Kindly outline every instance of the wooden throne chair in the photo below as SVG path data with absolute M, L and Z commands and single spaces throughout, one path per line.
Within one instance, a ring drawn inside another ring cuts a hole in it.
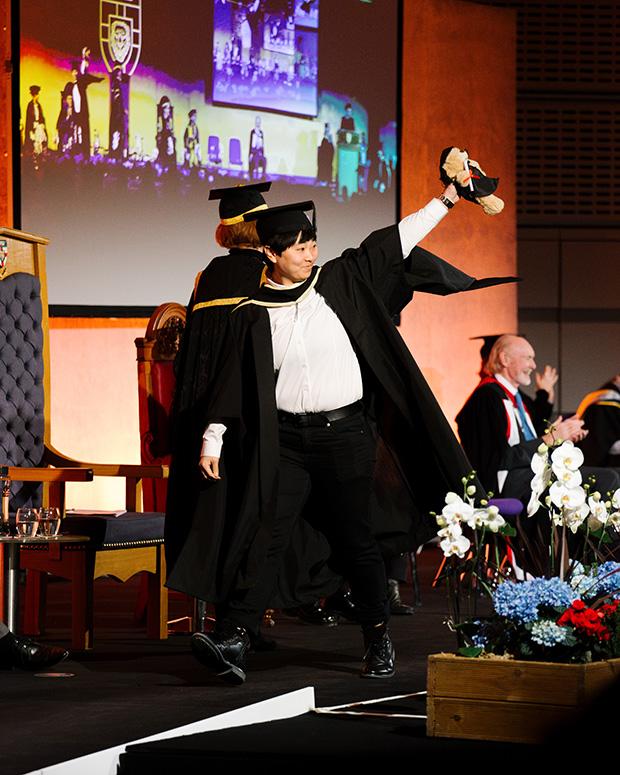
M 96 578 L 109 575 L 122 582 L 141 571 L 149 573 L 147 633 L 152 638 L 167 638 L 167 591 L 164 586 L 163 514 L 142 513 L 142 482 L 167 477 L 167 469 L 160 465 L 91 464 L 73 460 L 51 446 L 49 338 L 45 257 L 46 239 L 12 229 L 0 228 L 0 421 L 0 465 L 8 465 L 11 484 L 9 512 L 26 505 L 55 505 L 65 510 L 65 481 L 89 481 L 93 476 L 120 476 L 125 478 L 127 513 L 119 517 L 70 517 L 63 522 L 63 531 L 87 536 L 89 540 L 83 543 L 62 545 L 51 542 L 20 549 L 20 565 L 27 571 L 24 630 L 28 634 L 39 634 L 42 628 L 47 573 L 72 581 L 72 649 L 83 649 L 93 647 L 93 585 Z

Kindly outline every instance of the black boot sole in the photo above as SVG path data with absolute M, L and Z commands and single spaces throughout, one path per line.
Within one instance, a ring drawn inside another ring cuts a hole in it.
M 192 637 L 190 642 L 193 655 L 204 666 L 227 683 L 231 685 L 240 685 L 244 683 L 246 679 L 246 674 L 243 669 L 225 659 L 217 645 L 212 642 L 206 634 L 200 633 L 195 633 Z
M 372 673 L 360 673 L 360 677 L 366 679 L 388 679 L 394 677 L 396 671 L 394 670 L 389 673 L 382 674 Z

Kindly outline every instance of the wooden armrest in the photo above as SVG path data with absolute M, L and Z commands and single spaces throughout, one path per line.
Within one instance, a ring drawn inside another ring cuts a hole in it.
M 84 467 L 60 468 L 36 467 L 16 467 L 8 466 L 8 476 L 12 481 L 51 482 L 85 482 L 93 480 L 93 469 Z
M 154 478 L 161 479 L 168 478 L 169 466 L 159 465 L 123 464 L 108 464 L 85 462 L 69 458 L 64 455 L 53 448 L 48 446 L 46 449 L 45 459 L 53 465 L 62 465 L 90 469 L 95 476 L 119 476 L 127 478 Z
M 120 464 L 110 464 L 84 463 L 83 465 L 87 466 L 92 469 L 95 476 L 119 476 L 127 478 L 168 478 L 169 467 L 160 465 Z

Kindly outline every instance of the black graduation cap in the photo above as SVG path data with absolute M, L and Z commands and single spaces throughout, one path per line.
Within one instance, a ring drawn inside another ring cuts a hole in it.
M 243 222 L 245 215 L 254 211 L 268 209 L 261 192 L 268 192 L 271 186 L 271 181 L 210 190 L 209 200 L 220 200 L 219 209 L 220 223 L 228 226 Z
M 478 336 L 470 337 L 470 340 L 482 340 L 482 344 L 480 350 L 480 356 L 482 361 L 485 362 L 487 361 L 491 350 L 496 341 L 504 334 L 495 334 L 493 335 L 482 335 Z
M 316 229 L 316 213 L 313 201 L 309 200 L 265 209 L 248 213 L 244 217 L 245 221 L 257 220 L 257 233 L 262 244 L 268 244 L 273 237 L 279 234 L 297 233 L 308 228 Z M 312 210 L 312 222 L 308 219 L 306 212 Z
M 482 344 L 480 350 L 480 357 L 483 362 L 487 361 L 493 346 L 500 337 L 505 335 L 524 336 L 519 333 L 514 334 L 510 332 L 503 332 L 503 333 L 491 335 L 483 335 L 470 337 L 470 340 L 482 340 Z

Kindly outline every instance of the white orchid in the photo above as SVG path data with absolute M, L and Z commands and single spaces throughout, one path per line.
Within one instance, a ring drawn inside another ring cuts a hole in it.
M 527 509 L 527 515 L 530 517 L 535 515 L 539 510 L 543 504 L 541 502 L 541 496 L 549 486 L 552 480 L 552 468 L 549 462 L 548 453 L 549 447 L 543 443 L 539 447 L 537 451 L 532 457 L 531 466 L 534 476 L 531 481 L 531 494 Z
M 581 507 L 585 503 L 586 497 L 586 491 L 580 486 L 569 488 L 562 483 L 556 481 L 550 486 L 549 494 L 552 502 L 556 507 L 571 510 Z
M 619 509 L 620 511 L 620 488 L 614 492 L 614 493 L 612 497 L 612 504 L 615 509 Z
M 595 531 L 605 527 L 609 518 L 609 513 L 605 502 L 600 497 L 600 493 L 595 493 L 589 497 L 587 502 L 590 512 L 588 519 L 588 524 L 589 528 Z
M 540 497 L 547 488 L 551 482 L 551 467 L 548 466 L 539 473 L 534 476 L 531 482 L 531 496 L 528 504 L 527 511 L 528 516 L 532 516 L 538 511 L 542 504 L 540 502 Z
M 589 512 L 588 504 L 584 503 L 573 509 L 565 509 L 563 513 L 563 522 L 566 527 L 570 529 L 574 535 L 578 529 L 588 516 Z
M 445 519 L 447 524 L 458 522 L 467 522 L 472 517 L 474 510 L 473 506 L 465 502 L 461 499 L 457 497 L 457 499 L 453 499 L 442 508 L 441 516 Z
M 483 522 L 484 526 L 492 532 L 497 533 L 500 528 L 504 526 L 506 522 L 499 512 L 499 509 L 495 506 L 489 506 L 484 512 Z
M 471 529 L 475 530 L 482 527 L 486 524 L 485 520 L 486 516 L 486 508 L 474 508 L 471 514 L 464 516 L 463 520 Z
M 571 441 L 567 440 L 558 447 L 551 454 L 552 465 L 567 468 L 574 471 L 578 470 L 583 465 L 584 459 L 583 454 L 579 448 L 575 447 Z
M 440 542 L 440 546 L 445 556 L 448 557 L 455 555 L 460 558 L 463 558 L 471 545 L 469 539 L 462 535 L 458 535 L 448 535 Z
M 541 494 L 542 494 L 543 490 L 539 490 L 532 487 L 531 495 L 527 507 L 527 516 L 530 517 L 534 516 L 542 506 L 539 499 Z
M 460 558 L 464 557 L 465 553 L 469 550 L 471 543 L 469 539 L 463 535 L 461 526 L 458 522 L 447 526 L 436 533 L 440 539 L 441 537 L 440 546 L 443 552 L 446 557 L 456 555 Z
M 459 517 L 457 513 L 444 514 L 443 513 L 436 515 L 436 522 L 439 527 L 444 528 L 455 525 L 459 526 L 460 522 Z
M 553 464 L 552 470 L 558 481 L 562 483 L 566 487 L 570 489 L 576 487 L 582 483 L 582 476 L 580 471 L 571 469 L 558 464 Z
M 557 527 L 562 527 L 564 524 L 564 516 L 562 511 L 557 511 L 551 510 L 549 514 L 552 524 Z
M 462 529 L 459 523 L 455 523 L 447 526 L 437 531 L 437 535 L 441 538 L 450 537 L 457 537 L 462 535 Z
M 548 456 L 547 457 L 548 449 L 546 445 L 541 445 L 538 450 L 533 456 L 531 462 L 531 468 L 535 475 L 541 475 L 545 471 L 549 469 Z M 543 452 L 540 451 L 544 448 Z
M 616 511 L 609 514 L 608 520 L 608 524 L 612 526 L 616 531 L 620 531 L 620 511 Z

